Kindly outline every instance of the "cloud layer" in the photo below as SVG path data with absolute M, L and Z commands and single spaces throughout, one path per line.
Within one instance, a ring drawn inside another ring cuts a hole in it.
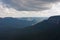
M 34 2 L 32 3 L 31 1 L 31 4 L 29 4 L 30 1 L 29 2 L 23 1 L 23 0 L 19 0 L 19 2 L 21 2 L 22 4 L 19 3 L 17 3 L 18 0 L 0 0 L 0 17 L 49 17 L 49 16 L 53 16 L 53 15 L 60 15 L 60 2 L 59 3 L 56 3 L 56 2 L 59 2 L 55 0 L 55 1 L 52 2 L 52 1 L 48 1 L 47 0 L 45 1 L 43 0 L 43 1 L 40 0 L 40 1 L 38 0 L 37 1 L 36 0 L 32 0 L 32 1 L 36 1 L 35 3 Z M 38 6 L 38 7 L 33 6 L 36 4 L 36 6 Z M 36 10 L 36 11 L 32 11 L 32 10 Z M 39 1 L 39 3 L 36 2 Z M 55 5 L 54 3 L 56 3 Z M 24 4 L 23 6 L 22 4 Z M 39 7 L 38 5 L 40 5 Z M 32 4 L 32 6 L 31 5 Z M 51 7 L 51 6 L 53 6 Z M 50 8 L 52 8 L 50 9 Z M 49 9 L 47 10 L 47 9 Z M 27 0 L 28 1 L 28 0 Z M 16 2 L 15 2 L 16 1 Z M 34 3 L 34 4 L 33 3 Z M 18 5 L 19 4 L 19 5 Z M 26 4 L 26 5 L 25 5 Z M 28 4 L 29 4 L 29 5 Z
M 52 7 L 52 3 L 59 2 L 60 0 L 2 0 L 3 3 L 7 5 L 7 7 L 10 7 L 15 9 L 19 11 L 40 11 L 50 9 Z

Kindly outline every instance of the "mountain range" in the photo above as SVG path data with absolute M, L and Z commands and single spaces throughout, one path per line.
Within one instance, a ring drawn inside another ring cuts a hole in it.
M 35 17 L 31 18 L 33 17 L 21 18 L 17 18 L 7 17 L 5 18 L 0 18 L 0 29 L 2 27 L 6 27 L 19 28 L 23 28 L 24 27 L 33 25 L 39 22 L 44 20 L 45 19 L 47 18 L 36 18 L 38 17 L 34 18 Z M 39 21 L 38 22 L 38 20 L 39 20 Z
M 10 30 L 6 30 L 2 31 L 0 28 L 0 39 L 5 40 L 60 40 L 60 16 L 53 16 L 49 18 L 38 23 L 34 25 L 25 27 L 23 28 L 18 28 L 14 29 L 10 28 Z

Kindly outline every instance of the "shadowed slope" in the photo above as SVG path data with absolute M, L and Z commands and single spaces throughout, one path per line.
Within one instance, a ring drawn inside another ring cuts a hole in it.
M 23 29 L 19 32 L 16 33 L 18 33 L 18 37 L 16 34 L 16 37 L 13 39 L 17 40 L 60 40 L 60 16 L 53 16 L 51 17 L 47 20 L 41 22 L 35 25 L 28 27 L 27 27 Z M 58 24 L 56 23 L 59 22 Z M 54 20 L 55 20 L 55 21 L 54 22 Z M 17 39 L 15 39 L 15 38 L 16 38 Z

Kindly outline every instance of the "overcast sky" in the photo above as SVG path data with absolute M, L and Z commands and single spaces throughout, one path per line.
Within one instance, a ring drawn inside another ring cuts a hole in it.
M 49 17 L 55 15 L 60 15 L 60 0 L 0 0 L 0 17 Z

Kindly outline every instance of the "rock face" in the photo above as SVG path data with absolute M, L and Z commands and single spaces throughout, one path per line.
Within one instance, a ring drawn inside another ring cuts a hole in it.
M 52 22 L 53 23 L 59 24 L 60 20 L 60 16 L 53 16 L 49 18 L 48 21 Z

